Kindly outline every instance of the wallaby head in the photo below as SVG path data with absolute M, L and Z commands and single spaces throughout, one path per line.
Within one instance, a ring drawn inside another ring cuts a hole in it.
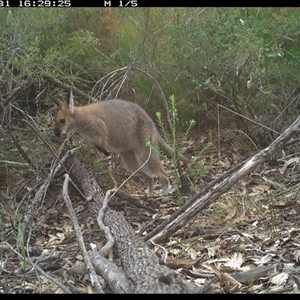
M 169 180 L 157 152 L 158 148 L 171 157 L 174 151 L 170 146 L 165 143 L 158 131 L 153 121 L 147 113 L 138 105 L 131 102 L 118 99 L 114 99 L 103 101 L 98 101 L 94 103 L 78 107 L 74 107 L 74 103 L 72 91 L 68 91 L 66 101 L 62 102 L 52 96 L 49 97 L 58 105 L 58 110 L 55 119 L 55 127 L 54 131 L 55 135 L 60 136 L 64 135 L 72 131 L 76 131 L 95 146 L 100 151 L 107 155 L 111 152 L 119 154 L 127 170 L 132 173 L 136 171 L 145 178 L 148 184 L 148 190 L 149 196 L 153 196 L 153 177 L 157 176 L 162 184 L 164 196 L 168 195 Z M 182 162 L 186 163 L 190 160 L 179 153 L 179 158 Z M 153 147 L 149 147 L 149 142 Z
M 73 97 L 72 90 L 69 90 L 67 94 L 66 101 L 63 102 L 59 100 L 55 97 L 51 95 L 49 95 L 50 99 L 58 106 L 58 110 L 56 114 L 55 121 L 55 125 L 54 134 L 59 137 L 65 135 L 76 128 L 73 128 L 76 123 L 73 116 L 74 108 L 74 101 Z

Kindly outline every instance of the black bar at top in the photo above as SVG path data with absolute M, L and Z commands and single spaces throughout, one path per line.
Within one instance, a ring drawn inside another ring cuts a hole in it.
M 92 0 L 85 1 L 63 0 L 4 0 L 0 1 L 0 7 L 18 7 L 22 8 L 37 7 L 43 8 L 44 7 L 55 7 L 59 8 L 72 7 L 124 7 L 122 8 L 129 7 L 133 8 L 136 7 L 197 7 L 195 5 L 196 1 L 189 0 L 185 0 L 177 1 L 176 3 L 165 0 L 99 0 L 90 1 Z M 174 3 L 176 5 L 170 5 Z

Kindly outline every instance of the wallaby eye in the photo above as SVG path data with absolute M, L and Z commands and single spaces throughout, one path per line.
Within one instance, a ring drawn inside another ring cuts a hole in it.
M 62 118 L 60 119 L 59 120 L 60 125 L 61 124 L 65 124 L 65 120 L 66 119 Z

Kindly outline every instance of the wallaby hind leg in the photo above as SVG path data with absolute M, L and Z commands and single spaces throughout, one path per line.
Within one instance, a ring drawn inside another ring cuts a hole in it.
M 147 164 L 142 168 L 142 171 L 151 177 L 156 176 L 158 177 L 161 183 L 163 191 L 163 196 L 167 196 L 169 191 L 169 182 L 167 174 L 164 169 L 160 159 L 158 155 L 156 153 L 152 153 Z M 145 159 L 145 154 L 143 153 L 137 160 L 141 161 L 145 161 L 146 160 L 148 156 Z
M 162 185 L 163 191 L 163 195 L 166 196 L 168 195 L 169 189 L 169 183 L 168 176 L 162 164 L 160 157 L 155 153 L 154 152 L 151 156 L 149 165 L 147 165 L 152 173 L 158 176 L 159 179 Z
M 134 152 L 132 151 L 125 151 L 121 153 L 120 154 L 121 158 L 127 170 L 131 173 L 137 171 L 142 164 L 139 163 Z M 142 175 L 146 181 L 148 185 L 148 195 L 149 197 L 153 197 L 153 185 L 154 179 L 153 181 L 153 176 L 144 171 L 144 169 L 143 168 L 138 171 L 138 174 Z

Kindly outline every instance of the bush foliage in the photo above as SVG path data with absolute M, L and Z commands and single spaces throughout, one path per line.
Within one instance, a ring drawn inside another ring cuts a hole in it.
M 169 95 L 176 95 L 179 120 L 184 124 L 191 119 L 196 119 L 198 133 L 209 131 L 215 132 L 219 121 L 223 129 L 238 129 L 244 131 L 259 146 L 265 146 L 298 115 L 299 89 L 300 40 L 299 33 L 300 9 L 283 7 L 269 8 L 252 7 L 246 8 L 199 8 L 72 8 L 66 9 L 42 8 L 0 10 L 1 26 L 0 38 L 1 88 L 2 98 L 1 125 L 5 123 L 5 116 L 9 110 L 6 105 L 13 103 L 15 88 L 24 86 L 29 79 L 33 81 L 38 92 L 39 113 L 42 114 L 47 92 L 55 88 L 43 77 L 49 75 L 74 86 L 100 99 L 108 97 L 120 97 L 137 102 L 147 109 L 150 114 L 167 109 L 163 96 L 168 99 Z M 253 120 L 269 128 L 263 128 L 248 120 Z

